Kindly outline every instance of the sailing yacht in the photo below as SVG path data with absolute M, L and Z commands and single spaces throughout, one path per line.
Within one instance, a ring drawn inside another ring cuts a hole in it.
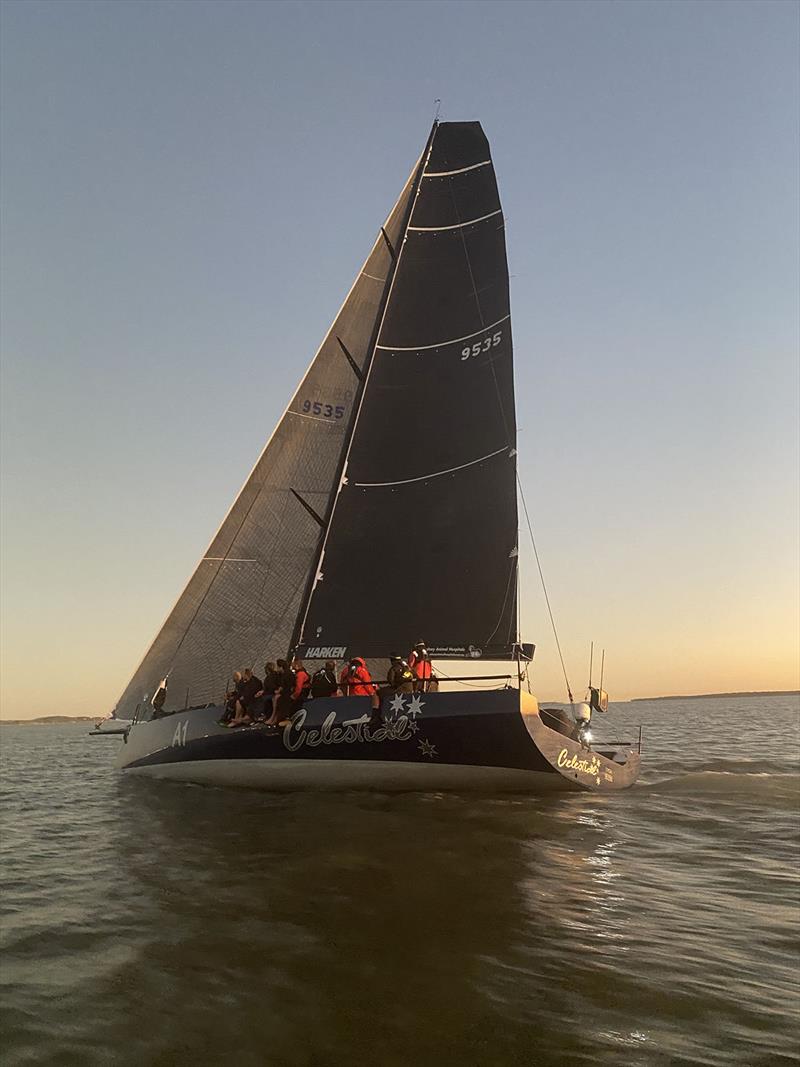
M 533 646 L 522 643 L 518 630 L 517 451 L 510 306 L 504 219 L 487 138 L 478 122 L 435 122 L 424 148 L 321 346 L 233 505 L 114 709 L 114 719 L 128 723 L 117 765 L 130 773 L 198 782 L 278 789 L 621 789 L 638 775 L 639 754 L 631 748 L 592 746 L 585 727 L 592 710 L 602 710 L 605 696 L 595 689 L 577 716 L 540 708 L 526 687 Z M 436 691 L 394 692 L 373 715 L 368 696 L 341 696 L 306 700 L 277 731 L 259 723 L 229 730 L 220 720 L 233 669 L 282 656 L 301 656 L 310 672 L 325 661 L 364 657 L 375 677 L 384 677 L 390 656 L 402 655 L 424 634 L 432 660 L 459 679 L 458 661 L 470 664 L 469 688 L 454 681 Z M 476 660 L 487 666 L 475 677 Z

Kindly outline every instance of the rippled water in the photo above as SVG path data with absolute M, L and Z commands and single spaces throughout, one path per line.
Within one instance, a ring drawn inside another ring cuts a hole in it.
M 645 767 L 641 782 L 627 794 L 540 798 L 437 795 L 266 795 L 129 779 L 111 770 L 116 740 L 88 738 L 82 726 L 2 727 L 2 964 L 4 1065 L 186 1065 L 232 1063 L 241 1066 L 411 1065 L 798 1064 L 800 923 L 798 781 L 800 710 L 796 696 L 639 703 L 613 708 L 605 736 L 645 723 Z

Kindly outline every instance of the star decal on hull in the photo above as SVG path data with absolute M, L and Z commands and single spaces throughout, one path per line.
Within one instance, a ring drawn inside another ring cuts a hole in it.
M 397 693 L 390 702 L 390 708 L 393 713 L 398 714 L 404 712 L 405 708 L 403 695 Z
M 408 712 L 409 716 L 415 717 L 422 714 L 422 707 L 424 707 L 424 703 L 421 699 L 419 695 L 412 696 Z
M 419 743 L 418 747 L 422 755 L 430 757 L 432 759 L 438 755 L 435 745 L 422 738 Z

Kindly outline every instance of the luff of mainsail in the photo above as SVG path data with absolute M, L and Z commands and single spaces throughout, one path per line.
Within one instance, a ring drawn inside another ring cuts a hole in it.
M 342 480 L 325 537 L 315 582 L 302 618 L 299 651 L 310 658 L 332 647 L 344 654 L 376 658 L 403 653 L 411 642 L 423 637 L 434 655 L 512 656 L 518 638 L 516 624 L 517 549 L 516 436 L 508 274 L 503 218 L 488 143 L 479 123 L 442 123 L 436 127 L 365 384 Z
M 115 716 L 128 719 L 151 698 L 163 677 L 169 678 L 166 711 L 221 699 L 234 669 L 250 665 L 257 671 L 266 658 L 283 655 L 291 645 L 318 560 L 321 532 L 329 517 L 364 380 L 401 247 L 422 162 L 420 158 L 378 235 L 371 251 L 333 323 L 281 419 L 219 529 L 116 705 Z

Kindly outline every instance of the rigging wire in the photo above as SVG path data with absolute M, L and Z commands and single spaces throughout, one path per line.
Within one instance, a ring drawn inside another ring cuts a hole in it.
M 508 685 L 500 685 L 489 687 L 466 681 L 462 679 L 455 679 L 445 674 L 438 665 L 436 669 L 436 674 L 438 678 L 444 681 L 449 681 L 459 685 L 489 691 L 494 691 L 506 689 Z M 509 679 L 513 676 L 509 675 Z
M 575 703 L 567 674 L 556 626 L 539 557 L 521 481 L 517 471 L 517 481 L 536 562 L 544 594 L 546 604 L 565 681 L 570 704 Z

